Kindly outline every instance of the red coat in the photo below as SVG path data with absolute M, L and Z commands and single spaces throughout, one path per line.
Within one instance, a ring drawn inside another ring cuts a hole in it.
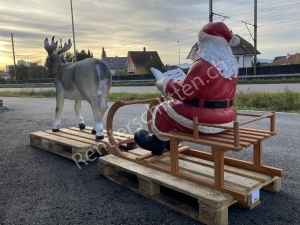
M 178 123 L 168 111 L 172 111 L 174 116 L 174 111 L 179 115 L 192 121 L 194 117 L 198 117 L 198 122 L 210 124 L 225 124 L 234 121 L 234 107 L 222 108 L 203 108 L 192 106 L 183 102 L 183 100 L 191 100 L 196 98 L 203 100 L 222 100 L 233 99 L 236 92 L 237 78 L 232 77 L 232 80 L 226 79 L 221 76 L 216 68 L 207 62 L 201 59 L 194 62 L 188 73 L 186 78 L 183 81 L 179 81 L 171 79 L 167 84 L 164 92 L 175 100 L 169 101 L 169 107 L 173 108 L 169 110 L 162 106 L 158 107 L 160 113 L 156 113 L 155 125 L 159 131 L 166 132 L 173 128 L 189 132 L 191 129 L 184 127 Z

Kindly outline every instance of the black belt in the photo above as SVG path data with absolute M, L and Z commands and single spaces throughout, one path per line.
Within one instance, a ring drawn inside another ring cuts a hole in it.
M 204 108 L 225 108 L 232 107 L 234 103 L 234 99 L 220 100 L 202 100 L 195 98 L 196 99 L 189 100 L 185 100 L 183 101 L 184 103 L 195 107 Z

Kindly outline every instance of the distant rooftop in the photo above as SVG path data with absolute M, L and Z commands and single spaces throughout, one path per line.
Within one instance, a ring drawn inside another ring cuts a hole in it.
M 102 60 L 107 63 L 107 64 L 110 68 L 111 69 L 124 69 L 127 57 L 104 57 Z

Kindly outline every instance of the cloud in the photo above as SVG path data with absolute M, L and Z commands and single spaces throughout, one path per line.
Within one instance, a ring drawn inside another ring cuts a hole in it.
M 94 57 L 101 57 L 101 47 L 105 47 L 108 56 L 126 56 L 128 51 L 144 49 L 158 51 L 163 62 L 173 64 L 178 63 L 179 47 L 181 55 L 181 59 L 183 63 L 191 47 L 197 40 L 197 33 L 208 21 L 208 1 L 188 0 L 168 0 L 164 1 L 158 0 L 122 0 L 112 0 L 104 2 L 96 0 L 73 0 L 73 10 L 76 46 L 78 50 L 89 49 L 94 53 Z M 50 1 L 32 0 L 6 0 L 0 7 L 0 55 L 8 60 L 4 63 L 12 64 L 11 41 L 11 33 L 14 33 L 15 48 L 16 54 L 26 57 L 28 61 L 44 60 L 47 54 L 42 46 L 45 38 L 55 35 L 57 39 L 62 38 L 63 42 L 73 38 L 72 29 L 70 1 L 64 1 L 54 0 Z M 262 54 L 263 58 L 273 58 L 277 55 L 285 55 L 287 51 L 294 53 L 299 47 L 297 38 L 300 32 L 297 28 L 300 24 L 300 16 L 297 9 L 300 5 L 297 0 L 292 0 L 285 2 L 268 0 L 258 4 L 258 49 Z M 240 35 L 251 43 L 253 43 L 251 36 L 243 21 L 253 24 L 254 10 L 253 2 L 246 2 L 242 0 L 227 1 L 223 0 L 214 0 L 213 5 L 213 12 L 221 15 L 228 16 L 224 21 L 234 32 Z M 214 21 L 222 21 L 223 17 L 215 14 L 213 17 Z M 253 33 L 253 26 L 249 25 L 249 30 Z M 0 66 L 3 67 L 3 59 Z

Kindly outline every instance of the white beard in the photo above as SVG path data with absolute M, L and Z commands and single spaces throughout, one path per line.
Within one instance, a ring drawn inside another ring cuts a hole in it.
M 220 71 L 221 76 L 227 79 L 231 80 L 233 76 L 234 77 L 237 77 L 238 73 L 237 61 L 229 45 L 211 43 L 207 42 L 200 42 L 199 45 L 199 49 L 197 52 L 197 59 L 201 58 L 209 63 L 219 71 Z

